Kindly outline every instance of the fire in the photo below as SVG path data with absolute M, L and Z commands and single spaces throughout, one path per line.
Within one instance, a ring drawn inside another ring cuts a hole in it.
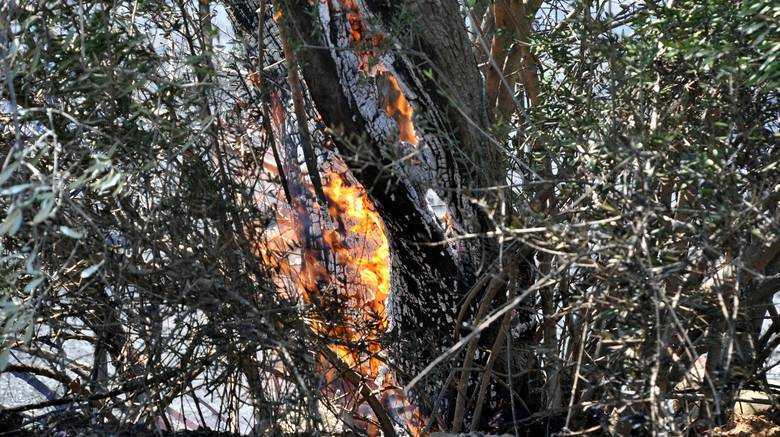
M 344 274 L 348 279 L 350 299 L 346 305 L 361 309 L 355 316 L 359 319 L 354 326 L 362 326 L 361 332 L 354 332 L 347 328 L 340 330 L 341 339 L 345 335 L 353 341 L 359 341 L 366 345 L 364 352 L 337 345 L 333 349 L 340 358 L 358 371 L 370 385 L 382 393 L 381 399 L 390 410 L 394 410 L 396 417 L 402 421 L 413 435 L 418 435 L 422 417 L 417 409 L 411 406 L 397 385 L 393 373 L 389 371 L 381 358 L 382 354 L 381 335 L 387 331 L 389 325 L 385 302 L 390 293 L 390 253 L 388 240 L 380 217 L 364 189 L 356 185 L 349 185 L 343 176 L 335 172 L 330 172 L 324 191 L 329 201 L 328 213 L 334 219 L 338 218 L 344 226 L 324 233 L 324 240 L 335 254 L 338 266 L 344 266 Z M 376 430 L 369 426 L 369 434 L 375 434 Z M 348 323 L 341 327 L 353 325 Z
M 386 72 L 379 77 L 383 79 L 380 83 L 385 84 L 379 89 L 384 97 L 384 108 L 387 114 L 396 121 L 399 131 L 399 139 L 414 145 L 418 145 L 418 140 L 413 122 L 413 117 L 414 109 L 406 98 L 402 91 L 397 79 L 392 73 Z
M 273 279 L 286 297 L 299 298 L 306 308 L 306 321 L 313 331 L 329 341 L 329 348 L 339 359 L 362 377 L 363 381 L 377 396 L 392 416 L 401 423 L 414 435 L 418 435 L 422 417 L 397 386 L 395 376 L 385 363 L 385 354 L 380 340 L 390 327 L 386 304 L 391 289 L 391 257 L 388 239 L 380 216 L 364 189 L 352 178 L 341 160 L 333 156 L 328 159 L 329 165 L 323 190 L 328 200 L 327 212 L 294 197 L 292 205 L 277 201 L 276 227 L 260 245 L 258 251 L 265 264 L 277 266 L 277 274 Z M 328 0 L 329 8 L 338 3 L 347 18 L 349 35 L 356 48 L 360 71 L 375 79 L 381 107 L 398 127 L 398 140 L 414 145 L 419 142 L 413 121 L 414 108 L 407 98 L 398 77 L 375 54 L 385 39 L 382 33 L 372 33 L 362 17 L 359 0 Z M 369 434 L 377 434 L 377 428 L 367 420 L 372 414 L 353 386 L 353 394 L 341 397 L 341 405 L 366 424 Z M 320 362 L 329 383 L 336 387 L 349 387 L 332 364 L 321 356 Z M 284 112 L 280 103 L 271 114 L 276 139 L 284 137 Z M 311 232 L 321 241 L 309 248 Z M 313 231 L 308 227 L 315 222 L 320 227 Z M 313 192 L 310 184 L 304 191 Z
M 335 227 L 323 231 L 323 240 L 335 257 L 335 272 L 339 277 L 330 282 L 337 289 L 333 297 L 344 306 L 336 311 L 338 318 L 334 324 L 325 322 L 317 328 L 322 333 L 350 344 L 364 344 L 364 350 L 348 350 L 342 345 L 333 345 L 332 348 L 343 361 L 355 369 L 362 375 L 372 380 L 378 376 L 382 362 L 377 355 L 382 350 L 380 339 L 389 326 L 385 305 L 390 289 L 390 259 L 389 244 L 379 216 L 363 189 L 355 185 L 349 186 L 340 174 L 332 172 L 327 175 L 328 184 L 323 188 L 329 201 L 328 212 Z M 307 283 L 304 289 L 304 297 L 317 292 L 315 282 L 322 281 L 325 273 L 316 267 L 306 274 Z M 317 266 L 311 255 L 306 254 L 306 266 Z
M 420 414 L 408 401 L 398 387 L 394 376 L 385 363 L 385 354 L 380 340 L 390 325 L 385 304 L 391 289 L 390 248 L 381 217 L 363 188 L 349 177 L 345 166 L 339 164 L 325 175 L 326 184 L 323 188 L 328 200 L 327 211 L 320 210 L 321 235 L 326 251 L 303 248 L 304 229 L 300 219 L 300 211 L 296 205 L 278 204 L 276 225 L 258 249 L 265 264 L 277 266 L 274 282 L 287 298 L 299 298 L 307 309 L 305 314 L 307 322 L 313 331 L 329 342 L 329 347 L 342 362 L 358 374 L 395 418 L 416 434 L 417 425 L 423 421 Z M 369 434 L 377 434 L 376 426 L 365 420 L 373 415 L 355 389 L 345 383 L 336 367 L 321 356 L 320 362 L 328 384 L 337 390 L 353 390 L 354 394 L 342 397 L 341 406 L 357 415 L 356 419 L 365 423 Z
M 390 289 L 389 246 L 388 241 L 383 229 L 381 219 L 362 188 L 346 186 L 340 175 L 333 173 L 329 177 L 329 183 L 324 188 L 325 193 L 331 202 L 329 209 L 330 217 L 339 217 L 352 224 L 348 231 L 354 234 L 361 235 L 373 249 L 358 257 L 338 240 L 338 232 L 332 231 L 325 235 L 325 239 L 337 254 L 341 262 L 347 265 L 353 265 L 360 275 L 362 284 L 372 295 L 367 297 L 375 311 L 385 319 L 383 327 L 386 327 L 386 316 L 384 306 L 384 301 L 387 297 Z
M 416 146 L 419 142 L 413 121 L 414 108 L 406 97 L 395 74 L 390 71 L 379 59 L 373 49 L 381 48 L 386 39 L 382 33 L 369 33 L 363 22 L 359 6 L 356 0 L 341 0 L 342 7 L 345 12 L 349 26 L 349 34 L 357 49 L 356 51 L 359 61 L 358 68 L 370 76 L 377 77 L 377 88 L 379 95 L 383 102 L 383 108 L 389 117 L 395 121 L 399 131 L 399 140 L 412 144 Z

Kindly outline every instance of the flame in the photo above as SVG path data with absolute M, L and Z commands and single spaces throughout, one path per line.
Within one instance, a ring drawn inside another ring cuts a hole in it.
M 371 301 L 378 314 L 385 316 L 383 303 L 390 291 L 389 244 L 383 229 L 381 219 L 362 188 L 346 186 L 341 176 L 334 173 L 329 176 L 329 184 L 324 187 L 324 192 L 331 202 L 329 209 L 330 217 L 339 217 L 352 224 L 348 231 L 362 236 L 369 243 L 374 246 L 370 254 L 355 258 L 353 251 L 349 250 L 340 243 L 335 232 L 326 233 L 326 240 L 345 264 L 353 264 L 361 276 L 362 285 L 374 292 Z
M 386 84 L 383 88 L 385 105 L 384 109 L 388 115 L 395 120 L 399 130 L 399 139 L 414 145 L 418 145 L 418 139 L 415 130 L 413 119 L 414 109 L 403 93 L 395 75 L 386 71 L 383 75 Z
M 380 358 L 383 351 L 380 338 L 388 329 L 388 315 L 386 311 L 386 301 L 391 287 L 389 245 L 380 216 L 362 187 L 348 184 L 344 176 L 332 171 L 327 177 L 328 183 L 323 189 L 329 201 L 328 213 L 331 217 L 340 219 L 344 228 L 331 230 L 324 234 L 324 239 L 335 254 L 338 264 L 345 267 L 345 276 L 349 278 L 350 298 L 347 306 L 360 308 L 356 316 L 360 319 L 354 326 L 363 326 L 362 332 L 354 332 L 349 329 L 342 329 L 340 333 L 355 341 L 360 341 L 366 345 L 364 353 L 337 344 L 333 349 L 343 361 L 350 364 L 368 381 L 382 380 L 374 386 L 382 393 L 382 399 L 388 408 L 396 412 L 396 416 L 405 424 L 412 435 L 419 435 L 423 419 L 420 413 L 408 400 L 397 386 L 395 376 L 384 364 Z M 378 431 L 371 425 L 367 431 L 374 436 Z M 368 360 L 362 357 L 367 352 Z
M 359 9 L 354 0 L 343 0 L 343 6 L 346 11 L 346 15 L 350 28 L 350 35 L 355 42 L 361 41 L 365 33 Z
M 390 259 L 389 244 L 378 213 L 362 188 L 348 185 L 340 174 L 332 172 L 327 175 L 328 184 L 322 188 L 329 200 L 328 212 L 333 222 L 339 224 L 335 228 L 323 230 L 323 240 L 335 257 L 335 268 L 338 278 L 331 278 L 326 266 L 316 258 L 312 251 L 304 251 L 301 269 L 300 290 L 305 303 L 328 308 L 328 315 L 311 323 L 317 332 L 329 338 L 341 340 L 347 344 L 362 344 L 365 350 L 351 350 L 342 344 L 331 345 L 331 349 L 347 364 L 367 378 L 373 380 L 378 376 L 382 362 L 377 355 L 382 349 L 380 339 L 389 326 L 385 303 L 390 291 Z M 323 283 L 329 283 L 325 295 L 321 291 Z
M 348 176 L 345 167 L 326 173 L 324 190 L 329 202 L 327 213 L 331 226 L 322 230 L 322 241 L 332 254 L 335 266 L 328 266 L 314 250 L 301 248 L 302 227 L 295 207 L 279 202 L 275 227 L 266 233 L 264 242 L 259 245 L 259 253 L 264 263 L 275 267 L 274 281 L 285 297 L 293 298 L 297 295 L 309 310 L 305 315 L 308 325 L 318 334 L 331 341 L 330 348 L 342 362 L 358 373 L 384 404 L 392 416 L 403 422 L 413 435 L 419 435 L 419 424 L 424 423 L 421 414 L 405 397 L 398 386 L 393 373 L 384 362 L 384 350 L 380 340 L 390 325 L 385 302 L 391 289 L 390 248 L 381 217 L 363 188 Z M 366 419 L 373 416 L 356 391 L 352 397 L 343 397 L 344 407 L 355 412 L 355 419 L 362 420 L 371 436 L 379 433 L 375 425 Z M 345 384 L 335 367 L 321 359 L 326 382 L 335 388 L 344 388 Z
M 406 97 L 399 83 L 397 76 L 389 70 L 370 48 L 379 48 L 384 42 L 386 38 L 382 33 L 369 34 L 363 22 L 359 7 L 355 0 L 343 0 L 342 4 L 349 26 L 349 34 L 357 49 L 356 51 L 359 61 L 358 69 L 373 77 L 379 76 L 378 85 L 378 91 L 387 115 L 395 121 L 399 131 L 399 140 L 412 144 L 416 146 L 419 142 L 413 122 L 414 108 Z
M 330 348 L 342 362 L 363 377 L 363 381 L 377 393 L 391 415 L 402 422 L 413 435 L 419 435 L 423 417 L 398 388 L 395 376 L 384 362 L 384 351 L 380 340 L 390 326 L 386 303 L 391 287 L 390 248 L 381 218 L 364 188 L 351 178 L 345 165 L 337 157 L 330 157 L 331 169 L 325 172 L 323 191 L 328 199 L 327 211 L 307 211 L 296 198 L 291 206 L 278 201 L 276 226 L 259 245 L 258 251 L 263 262 L 276 268 L 273 280 L 284 295 L 291 298 L 298 297 L 310 311 L 306 313 L 307 323 L 315 333 L 331 341 Z M 382 108 L 398 127 L 398 139 L 416 146 L 419 142 L 413 121 L 414 108 L 405 95 L 398 77 L 384 65 L 372 48 L 378 48 L 386 37 L 380 33 L 372 34 L 362 18 L 358 0 L 341 0 L 341 8 L 347 18 L 349 35 L 355 45 L 359 61 L 358 68 L 368 76 L 375 77 Z M 303 221 L 308 214 L 320 215 L 322 248 L 304 247 L 306 231 Z M 379 434 L 377 428 L 367 419 L 373 415 L 356 392 L 352 398 L 344 397 L 341 402 L 367 424 L 369 435 Z M 278 132 L 276 138 L 280 138 L 285 115 L 281 104 L 272 105 L 272 124 Z M 321 359 L 327 382 L 343 385 L 337 370 Z M 329 6 L 337 0 L 328 0 Z

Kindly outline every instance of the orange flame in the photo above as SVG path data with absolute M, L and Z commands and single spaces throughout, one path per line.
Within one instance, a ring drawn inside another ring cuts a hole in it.
M 338 299 L 345 299 L 346 311 L 341 312 L 338 325 L 325 328 L 324 334 L 352 343 L 364 343 L 366 351 L 344 351 L 342 346 L 332 348 L 344 361 L 364 376 L 375 380 L 382 364 L 376 355 L 382 349 L 379 340 L 388 327 L 388 319 L 384 303 L 390 291 L 390 262 L 389 244 L 379 216 L 362 188 L 347 185 L 338 173 L 330 173 L 324 191 L 329 200 L 328 212 L 333 219 L 343 224 L 344 228 L 324 230 L 323 235 L 324 241 L 334 254 L 341 281 Z M 310 278 L 303 294 L 312 294 Z M 322 276 L 322 272 L 315 271 L 312 276 L 318 278 Z M 368 357 L 360 356 L 368 352 Z
M 385 40 L 385 36 L 379 32 L 369 35 L 363 23 L 359 7 L 355 0 L 342 0 L 350 30 L 350 36 L 356 47 L 359 61 L 358 69 L 372 76 L 379 74 L 378 91 L 384 103 L 384 110 L 397 124 L 399 131 L 399 139 L 417 146 L 419 141 L 415 131 L 413 120 L 414 109 L 404 94 L 396 76 L 376 58 L 375 52 L 369 48 L 379 48 Z
M 360 319 L 356 324 L 349 323 L 345 326 L 363 326 L 362 332 L 354 332 L 349 329 L 342 330 L 340 334 L 346 334 L 349 339 L 366 343 L 367 360 L 360 352 L 338 345 L 333 349 L 343 361 L 349 364 L 370 382 L 375 381 L 382 375 L 380 386 L 383 401 L 390 409 L 401 410 L 397 415 L 413 435 L 420 435 L 419 425 L 424 422 L 418 410 L 412 406 L 397 387 L 393 373 L 388 371 L 380 358 L 382 351 L 381 336 L 389 326 L 385 303 L 390 291 L 390 257 L 389 244 L 379 215 L 362 187 L 348 185 L 343 176 L 331 171 L 324 191 L 330 202 L 328 210 L 331 217 L 340 219 L 346 229 L 327 231 L 324 235 L 325 241 L 335 254 L 339 265 L 345 267 L 345 274 L 349 279 L 349 306 L 361 309 L 356 316 Z M 368 430 L 371 435 L 376 434 L 376 429 L 371 425 Z
M 326 174 L 327 185 L 322 187 L 328 200 L 328 214 L 335 226 L 322 230 L 322 239 L 334 258 L 333 267 L 315 250 L 303 250 L 298 257 L 290 255 L 290 248 L 301 248 L 302 225 L 296 222 L 296 209 L 281 205 L 277 213 L 277 234 L 270 234 L 258 250 L 264 262 L 277 266 L 276 284 L 282 289 L 292 289 L 313 312 L 307 323 L 321 336 L 340 342 L 329 347 L 346 364 L 363 377 L 369 386 L 380 391 L 382 400 L 415 436 L 419 434 L 423 417 L 397 387 L 395 378 L 382 361 L 383 348 L 379 340 L 389 327 L 386 300 L 390 291 L 390 253 L 388 240 L 380 217 L 364 189 L 348 178 L 343 162 Z M 386 38 L 380 33 L 371 34 L 363 21 L 357 0 L 341 0 L 349 26 L 349 36 L 355 44 L 359 62 L 358 68 L 369 76 L 376 77 L 382 108 L 396 122 L 400 140 L 415 145 L 419 142 L 413 120 L 414 108 L 405 95 L 397 77 L 376 56 L 372 48 L 378 48 Z M 339 380 L 337 371 L 324 363 L 328 383 Z M 282 110 L 271 114 L 275 125 L 283 126 Z M 358 398 L 352 400 L 354 412 L 364 411 Z M 366 420 L 369 434 L 377 434 L 377 429 Z
M 385 85 L 383 90 L 379 90 L 384 94 L 385 110 L 388 115 L 395 120 L 399 130 L 399 139 L 414 145 L 418 145 L 418 140 L 413 122 L 413 117 L 414 109 L 404 95 L 396 77 L 392 73 L 386 72 L 382 74 Z
M 323 241 L 334 257 L 336 271 L 330 271 L 313 250 L 302 250 L 299 256 L 291 255 L 292 249 L 300 248 L 301 224 L 296 222 L 294 208 L 280 203 L 274 232 L 266 234 L 266 240 L 259 247 L 259 254 L 266 264 L 276 266 L 275 282 L 280 289 L 288 289 L 285 295 L 293 299 L 296 294 L 311 311 L 307 316 L 307 323 L 317 333 L 336 342 L 328 346 L 342 362 L 363 377 L 364 382 L 379 393 L 381 401 L 417 436 L 418 425 L 424 421 L 418 410 L 410 404 L 398 387 L 394 376 L 383 362 L 384 351 L 380 341 L 390 325 L 385 303 L 391 288 L 389 243 L 380 216 L 363 188 L 336 171 L 326 173 L 326 184 L 323 188 L 329 201 L 328 214 L 335 225 L 322 231 Z M 354 397 L 345 401 L 345 406 L 356 412 L 356 418 L 366 423 L 368 434 L 377 435 L 376 426 L 366 419 L 373 415 L 356 393 Z M 323 359 L 321 363 L 328 383 L 343 385 L 338 371 Z
M 372 300 L 375 305 L 380 305 L 388 295 L 390 287 L 389 252 L 389 244 L 383 229 L 381 219 L 366 195 L 365 191 L 357 187 L 346 186 L 340 175 L 334 173 L 329 176 L 329 183 L 324 188 L 324 192 L 331 202 L 329 212 L 332 217 L 339 217 L 352 224 L 348 231 L 361 236 L 374 246 L 369 256 L 363 256 L 355 259 L 352 252 L 333 241 L 331 246 L 346 263 L 355 263 L 355 267 L 360 273 L 365 287 L 375 292 Z M 383 304 L 379 313 L 384 314 Z M 332 233 L 329 239 L 333 239 Z

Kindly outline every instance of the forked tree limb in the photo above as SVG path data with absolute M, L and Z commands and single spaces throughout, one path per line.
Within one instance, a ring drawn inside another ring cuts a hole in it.
M 468 380 L 477 347 L 477 337 L 472 337 L 467 347 L 463 364 L 463 370 L 457 388 L 457 396 L 455 410 L 452 426 L 452 432 L 460 432 L 465 412 L 465 408 L 468 384 Z M 504 287 L 507 281 L 508 277 L 505 272 L 500 272 L 499 274 L 491 278 L 484 296 L 481 300 L 477 313 L 474 319 L 475 324 L 479 323 L 485 315 L 498 292 Z
M 490 56 L 500 68 L 488 69 L 486 73 L 486 92 L 489 110 L 493 119 L 507 121 L 516 110 L 516 102 L 512 94 L 512 87 L 518 82 L 522 82 L 527 97 L 533 106 L 537 105 L 539 101 L 538 79 L 536 62 L 530 50 L 529 41 L 533 19 L 541 4 L 541 0 L 533 0 L 526 2 L 519 0 L 496 0 L 493 6 L 493 13 L 496 29 L 491 45 Z M 515 45 L 510 47 L 512 41 L 516 41 Z M 509 83 L 506 87 L 502 82 Z
M 510 327 L 511 320 L 513 316 L 512 312 L 507 312 L 503 317 L 499 329 L 499 331 L 490 350 L 490 354 L 484 368 L 482 377 L 473 411 L 473 415 L 470 427 L 471 430 L 476 430 L 481 416 L 482 407 L 483 407 L 489 385 L 492 378 L 492 371 L 499 356 L 503 350 Z M 510 287 L 509 299 L 514 298 L 515 294 Z
M 481 299 L 480 304 L 474 319 L 474 324 L 480 323 L 493 302 L 498 291 L 504 289 L 508 291 L 507 300 L 512 301 L 516 295 L 516 290 L 520 281 L 520 270 L 521 248 L 515 248 L 513 244 L 505 252 L 505 256 L 501 265 L 501 270 L 497 275 L 490 278 L 485 295 Z M 478 395 L 470 427 L 473 431 L 480 418 L 480 411 L 484 403 L 487 391 L 491 378 L 492 369 L 504 345 L 513 313 L 508 311 L 502 319 L 498 332 L 493 342 L 488 359 L 485 366 L 478 391 Z M 463 372 L 459 381 L 455 412 L 452 429 L 455 433 L 460 431 L 464 415 L 468 376 L 473 360 L 477 345 L 477 338 L 473 337 L 468 344 L 463 366 Z M 469 304 L 467 303 L 462 307 L 462 311 Z
M 442 353 L 432 361 L 407 384 L 404 388 L 404 392 L 409 392 L 436 367 L 449 358 L 473 339 L 478 336 L 486 329 L 508 312 L 515 308 L 523 302 L 533 293 L 544 287 L 552 285 L 558 282 L 557 277 L 572 265 L 576 261 L 570 261 L 563 264 L 554 271 L 544 277 L 539 279 L 517 296 L 509 301 L 493 312 L 481 322 L 467 335 L 462 338 Z

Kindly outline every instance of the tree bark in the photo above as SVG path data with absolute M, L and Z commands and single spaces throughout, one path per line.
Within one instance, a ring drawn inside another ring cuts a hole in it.
M 295 54 L 311 104 L 321 118 L 341 157 L 347 162 L 355 178 L 366 188 L 383 219 L 391 249 L 392 288 L 388 308 L 391 317 L 390 350 L 400 381 L 409 380 L 454 342 L 455 320 L 467 293 L 500 253 L 495 239 L 479 237 L 496 226 L 488 212 L 490 200 L 500 197 L 495 187 L 505 185 L 505 170 L 499 147 L 488 134 L 488 116 L 483 95 L 484 86 L 456 0 L 422 1 L 333 0 L 312 4 L 305 0 L 284 0 L 279 2 L 283 18 L 298 49 Z M 433 411 L 441 406 L 431 405 L 441 389 L 449 368 L 444 366 L 416 394 L 423 410 Z M 495 327 L 482 335 L 476 365 L 483 365 L 499 328 Z M 492 300 L 475 299 L 468 313 L 472 317 L 479 303 L 492 307 L 506 299 L 506 287 Z M 257 33 L 258 20 L 246 17 L 235 20 L 249 36 Z M 236 0 L 228 2 L 235 16 L 255 6 Z M 469 392 L 476 394 L 481 377 L 467 377 Z M 455 398 L 445 395 L 445 415 L 451 415 Z M 433 192 L 444 204 L 438 207 L 429 203 Z M 497 404 L 482 397 L 481 401 L 490 408 Z M 493 414 L 482 414 L 487 421 Z

